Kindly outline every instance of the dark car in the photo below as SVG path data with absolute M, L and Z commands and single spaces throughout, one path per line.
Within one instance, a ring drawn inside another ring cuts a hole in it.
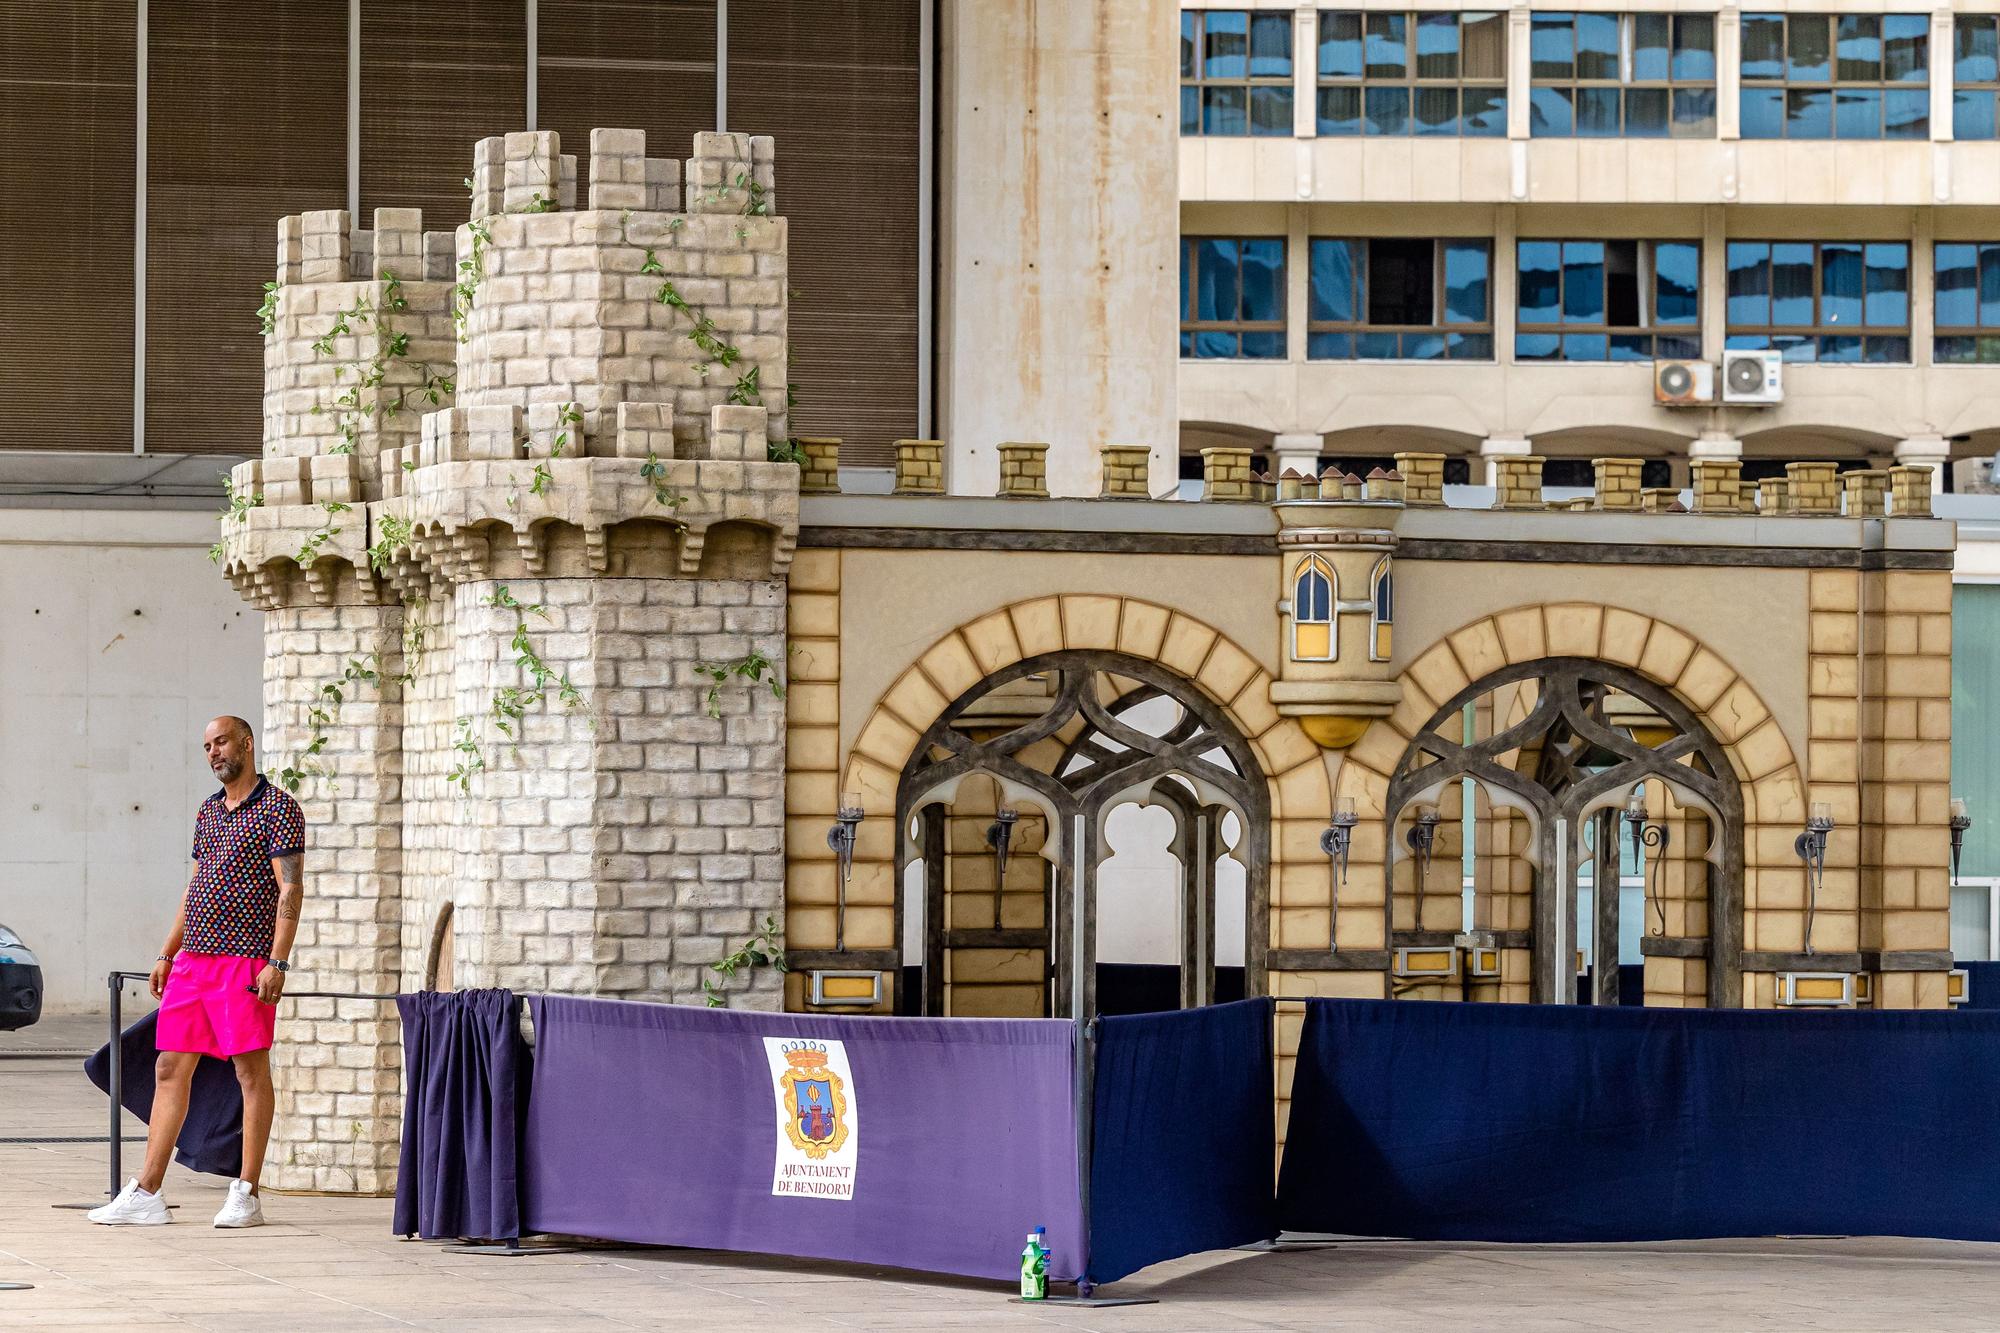
M 14 931 L 0 923 L 0 1031 L 16 1030 L 35 1024 L 39 1019 L 43 1001 L 43 981 L 38 959 Z

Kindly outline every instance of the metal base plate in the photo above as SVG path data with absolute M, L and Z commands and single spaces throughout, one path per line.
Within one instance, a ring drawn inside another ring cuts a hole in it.
M 34 1289 L 34 1284 L 11 1282 L 0 1282 L 0 1291 L 13 1291 Z
M 485 1244 L 470 1244 L 449 1244 L 441 1247 L 445 1252 L 504 1257 L 521 1257 L 573 1253 L 580 1252 L 580 1247 L 536 1244 L 524 1245 L 508 1245 L 503 1243 Z
M 108 1195 L 96 1201 L 75 1203 L 58 1203 L 50 1205 L 53 1209 L 64 1210 L 86 1211 L 98 1208 L 111 1201 L 113 1196 Z M 178 1210 L 180 1205 L 171 1203 L 166 1206 L 171 1210 Z
M 1039 1300 L 1027 1300 L 1017 1296 L 1010 1299 L 1010 1303 L 1038 1306 L 1103 1307 L 1131 1306 L 1160 1303 L 1156 1298 L 1082 1296 L 1064 1296 L 1052 1295 Z

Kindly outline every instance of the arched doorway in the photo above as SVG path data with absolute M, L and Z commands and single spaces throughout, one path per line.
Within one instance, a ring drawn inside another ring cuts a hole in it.
M 1488 819 L 1525 822 L 1521 852 L 1532 873 L 1527 930 L 1497 932 L 1532 955 L 1531 997 L 1537 1002 L 1568 1002 L 1579 952 L 1594 954 L 1593 989 L 1598 1003 L 1618 1003 L 1620 818 L 1625 809 L 1690 812 L 1704 823 L 1700 836 L 1681 839 L 1680 854 L 1699 870 L 1699 921 L 1685 914 L 1672 934 L 1665 911 L 1640 941 L 1644 955 L 1703 960 L 1709 1007 L 1740 1005 L 1743 856 L 1743 795 L 1722 746 L 1684 702 L 1635 671 L 1591 658 L 1552 657 L 1511 665 L 1470 684 L 1438 709 L 1407 748 L 1389 785 L 1387 843 L 1399 863 L 1408 866 L 1424 838 L 1411 836 L 1411 812 L 1430 810 L 1466 782 L 1477 786 Z M 1588 948 L 1578 947 L 1578 871 L 1588 856 L 1591 893 Z M 1391 939 L 1400 944 L 1432 943 L 1421 908 L 1424 881 L 1419 878 L 1416 928 Z
M 1263 994 L 1266 951 L 1270 822 L 1268 786 L 1248 742 L 1197 686 L 1155 662 L 1111 651 L 1066 650 L 1024 659 L 986 677 L 947 707 L 921 736 L 898 782 L 896 867 L 898 939 L 913 914 L 922 951 L 911 1012 L 945 1014 L 952 957 L 984 950 L 1041 959 L 1046 1013 L 1072 1018 L 1097 1013 L 1098 869 L 1107 856 L 1106 825 L 1114 810 L 1135 804 L 1165 808 L 1174 820 L 1173 850 L 1181 875 L 1177 929 L 1181 941 L 1181 1004 L 1210 1004 L 1216 998 L 1216 863 L 1227 854 L 1244 866 L 1244 993 Z M 971 877 L 993 902 L 988 916 L 978 917 L 954 882 L 953 865 L 968 840 L 951 823 L 976 809 L 971 819 L 992 819 L 982 839 L 996 859 L 994 870 Z M 1003 824 L 1010 855 L 1017 855 L 1013 829 L 1033 828 L 1031 851 L 1045 868 L 1036 875 L 998 865 Z M 1019 894 L 1040 879 L 1039 920 L 1026 921 Z M 1224 842 L 1225 821 L 1236 833 L 1233 847 Z

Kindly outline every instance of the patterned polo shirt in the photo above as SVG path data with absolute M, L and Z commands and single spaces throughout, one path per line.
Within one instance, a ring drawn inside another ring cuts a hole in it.
M 304 822 L 300 807 L 292 797 L 260 776 L 255 789 L 232 812 L 221 790 L 206 800 L 196 816 L 192 855 L 198 864 L 185 900 L 183 951 L 267 959 L 272 948 L 278 889 L 270 859 L 304 852 Z

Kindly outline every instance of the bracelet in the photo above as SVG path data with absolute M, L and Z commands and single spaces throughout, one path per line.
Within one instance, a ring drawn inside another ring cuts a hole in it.
M 165 961 L 172 962 L 173 960 L 172 956 L 166 954 L 162 954 L 157 957 L 156 961 Z

